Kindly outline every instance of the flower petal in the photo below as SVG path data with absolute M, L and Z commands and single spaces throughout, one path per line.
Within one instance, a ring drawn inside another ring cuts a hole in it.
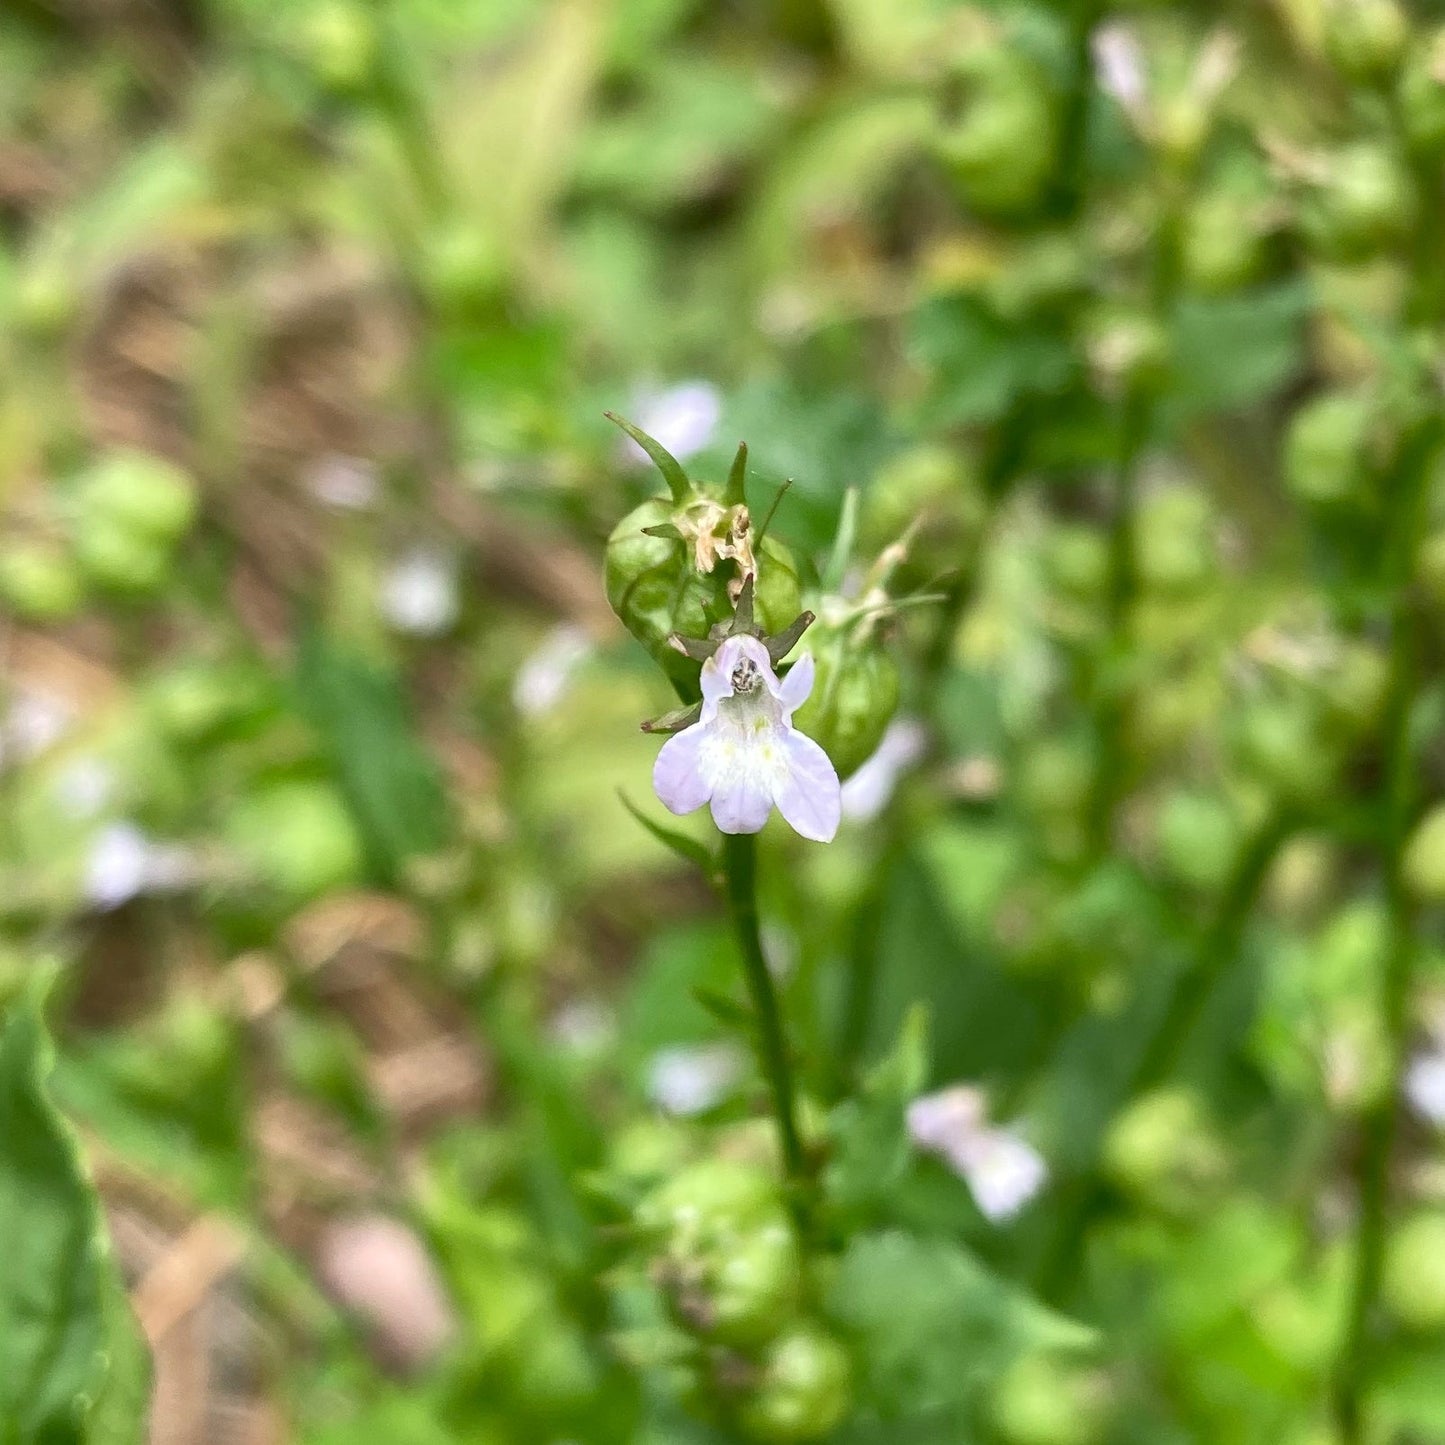
M 841 789 L 835 770 L 823 749 L 814 741 L 790 728 L 784 728 L 781 743 L 787 772 L 775 789 L 774 800 L 786 821 L 804 838 L 827 843 L 835 836 L 841 818 Z
M 680 815 L 692 812 L 708 801 L 711 790 L 701 771 L 700 756 L 706 733 L 706 725 L 698 723 L 668 738 L 657 756 L 653 772 L 653 785 L 659 799 L 672 813 Z
M 773 806 L 765 776 L 750 768 L 731 768 L 717 783 L 711 801 L 712 816 L 719 829 L 728 834 L 756 833 L 762 829 Z
M 802 705 L 808 698 L 814 685 L 815 667 L 811 652 L 804 652 L 783 679 L 775 694 L 783 710 L 784 721 L 789 720 L 793 711 Z

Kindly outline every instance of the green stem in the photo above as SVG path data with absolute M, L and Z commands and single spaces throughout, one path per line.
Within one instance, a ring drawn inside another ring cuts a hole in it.
M 1425 507 L 1432 462 L 1440 443 L 1442 421 L 1434 416 L 1421 425 L 1403 461 L 1395 535 L 1387 557 L 1392 606 L 1390 691 L 1383 732 L 1385 772 L 1379 833 L 1390 921 L 1390 947 L 1380 985 L 1380 1009 L 1388 1040 L 1391 1086 L 1366 1116 L 1360 1170 L 1360 1221 L 1346 1336 L 1335 1377 L 1334 1406 L 1339 1431 L 1346 1445 L 1356 1445 L 1363 1437 L 1362 1399 L 1369 1369 L 1371 1316 L 1380 1281 L 1388 1212 L 1390 1164 L 1399 1130 L 1401 1076 L 1405 1065 L 1409 1021 L 1408 1008 L 1416 945 L 1416 912 L 1403 878 L 1403 860 L 1414 812 L 1415 788 L 1411 719 L 1419 671 L 1419 641 L 1409 580 Z
M 808 1172 L 796 1120 L 795 1090 L 778 996 L 762 950 L 756 894 L 756 839 L 753 834 L 724 835 L 723 864 L 729 907 L 741 955 L 745 978 L 755 1012 L 759 1055 L 770 1089 L 785 1174 L 795 1193 L 800 1207 L 808 1189 Z

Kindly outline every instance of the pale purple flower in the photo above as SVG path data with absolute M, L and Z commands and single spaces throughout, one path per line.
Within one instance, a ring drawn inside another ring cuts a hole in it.
M 637 427 L 657 441 L 676 458 L 684 460 L 704 449 L 712 438 L 721 417 L 722 407 L 721 397 L 716 387 L 706 381 L 692 380 L 639 398 L 634 406 Z M 625 444 L 628 455 L 640 463 L 648 463 L 646 453 L 628 437 Z
M 1003 1222 L 1016 1215 L 1039 1191 L 1047 1180 L 1047 1165 L 1034 1148 L 1013 1127 L 989 1125 L 985 1096 L 979 1088 L 959 1084 L 913 1100 L 905 1115 L 908 1133 L 916 1147 L 940 1155 L 967 1184 L 981 1212 L 992 1222 Z
M 593 645 L 585 628 L 566 622 L 552 629 L 537 648 L 526 658 L 515 676 L 512 693 L 513 703 L 518 712 L 530 718 L 550 712 L 565 696 L 577 669 L 592 653 Z
M 380 600 L 381 609 L 386 619 L 396 630 L 419 636 L 438 636 L 450 630 L 459 615 L 460 601 L 456 569 L 451 559 L 439 551 L 428 548 L 418 548 L 398 558 L 383 579 Z
M 1131 28 L 1121 22 L 1109 22 L 1096 29 L 1091 38 L 1091 48 L 1098 85 L 1132 116 L 1138 115 L 1147 104 L 1147 85 L 1143 55 L 1137 36 Z
M 927 732 L 917 719 L 901 718 L 890 722 L 878 746 L 873 753 L 842 786 L 842 814 L 852 821 L 867 821 L 880 814 L 893 794 L 901 777 L 927 750 Z
M 375 505 L 380 493 L 376 466 L 366 459 L 339 453 L 332 453 L 320 459 L 309 475 L 309 485 L 317 499 L 334 508 L 347 511 L 364 511 Z
M 745 635 L 728 638 L 702 666 L 701 683 L 703 698 L 700 721 L 669 738 L 655 762 L 653 781 L 659 799 L 674 814 L 687 814 L 710 802 L 713 819 L 721 831 L 731 834 L 754 833 L 762 829 L 774 804 L 798 834 L 816 841 L 831 841 L 841 817 L 840 785 L 835 771 L 822 747 L 792 727 L 792 714 L 808 698 L 815 677 L 812 656 L 805 653 L 781 681 L 774 672 L 766 646 L 755 638 Z
M 673 1047 L 659 1052 L 651 1062 L 647 1086 L 648 1096 L 664 1111 L 675 1116 L 688 1117 L 703 1113 L 721 1103 L 743 1074 L 743 1056 L 733 1045 L 724 1042 Z
M 64 700 L 44 693 L 21 690 L 14 698 L 5 716 L 0 721 L 0 762 L 9 758 L 22 762 L 44 752 L 63 737 L 74 721 L 74 710 Z

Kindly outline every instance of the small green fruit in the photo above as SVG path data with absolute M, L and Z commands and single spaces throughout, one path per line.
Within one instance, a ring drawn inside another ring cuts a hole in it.
M 822 638 L 814 651 L 816 674 L 812 693 L 793 718 L 796 727 L 823 747 L 841 779 L 846 779 L 875 751 L 897 708 L 901 685 L 896 664 L 888 652 L 869 641 L 855 644 L 840 635 Z M 804 646 L 812 639 L 805 637 Z
M 166 460 L 149 453 L 121 449 L 102 456 L 77 482 L 73 496 L 79 524 L 90 530 L 116 531 L 167 546 L 178 540 L 194 522 L 198 504 L 195 485 L 186 473 Z
M 155 593 L 163 587 L 170 575 L 171 553 L 167 546 L 143 534 L 128 531 L 87 518 L 75 530 L 74 541 L 76 558 L 86 577 L 102 588 L 138 597 Z
M 995 1386 L 992 1403 L 994 1425 L 1008 1445 L 1088 1445 L 1101 1437 L 1103 1395 L 1097 1379 L 1089 1373 L 1038 1353 L 1022 1357 L 1006 1370 Z
M 1395 0 L 1327 0 L 1325 11 L 1325 45 L 1332 61 L 1348 77 L 1358 80 L 1378 79 L 1389 75 L 1398 64 L 1409 41 L 1409 24 L 1407 16 Z
M 1302 500 L 1317 505 L 1338 505 L 1360 496 L 1367 487 L 1377 412 L 1375 399 L 1367 389 L 1331 391 L 1310 400 L 1295 413 L 1286 439 L 1283 465 L 1286 483 L 1294 494 Z
M 1393 152 L 1383 145 L 1363 140 L 1347 146 L 1330 157 L 1318 185 L 1302 209 L 1301 217 L 1308 239 L 1325 258 L 1343 261 L 1361 261 L 1407 238 L 1415 222 L 1418 201 L 1410 177 Z
M 1208 893 L 1220 890 L 1231 875 L 1241 842 L 1240 827 L 1233 811 L 1221 796 L 1178 791 L 1168 797 L 1160 810 L 1157 827 L 1158 843 L 1162 862 L 1171 875 L 1191 888 Z

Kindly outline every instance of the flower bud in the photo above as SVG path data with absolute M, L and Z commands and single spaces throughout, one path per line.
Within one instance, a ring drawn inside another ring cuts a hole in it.
M 1389 147 L 1370 141 L 1359 141 L 1329 155 L 1313 188 L 1302 207 L 1301 218 L 1308 240 L 1324 258 L 1351 262 L 1366 259 L 1406 239 L 1415 221 L 1418 200 L 1409 176 Z
M 1445 1329 L 1445 1212 L 1437 1211 L 1417 1213 L 1398 1227 L 1387 1242 L 1381 1289 L 1383 1302 L 1392 1315 L 1408 1328 L 1425 1332 Z
M 1397 89 L 1398 110 L 1403 128 L 1413 149 L 1423 155 L 1438 155 L 1445 147 L 1445 27 L 1441 27 L 1411 52 L 1406 61 Z
M 1324 40 L 1330 59 L 1350 79 L 1366 81 L 1388 76 L 1397 66 L 1409 40 L 1409 21 L 1396 0 L 1327 0 L 1324 16 L 1325 23 Z
M 799 1324 L 778 1337 L 763 1356 L 763 1375 L 755 1393 L 744 1407 L 743 1420 L 752 1437 L 769 1442 L 800 1442 L 820 1439 L 831 1434 L 844 1420 L 851 1402 L 851 1363 L 842 1345 L 816 1325 Z
M 1409 839 L 1403 861 L 1405 880 L 1413 893 L 1425 902 L 1436 903 L 1445 901 L 1445 805 L 1439 805 L 1429 811 Z
M 1041 200 L 1052 174 L 1059 140 L 1057 116 L 1047 77 L 1027 58 L 1003 44 L 987 41 L 966 52 L 953 66 L 941 103 L 942 118 L 934 149 L 957 184 L 965 204 L 982 213 L 1008 215 L 1031 211 Z

